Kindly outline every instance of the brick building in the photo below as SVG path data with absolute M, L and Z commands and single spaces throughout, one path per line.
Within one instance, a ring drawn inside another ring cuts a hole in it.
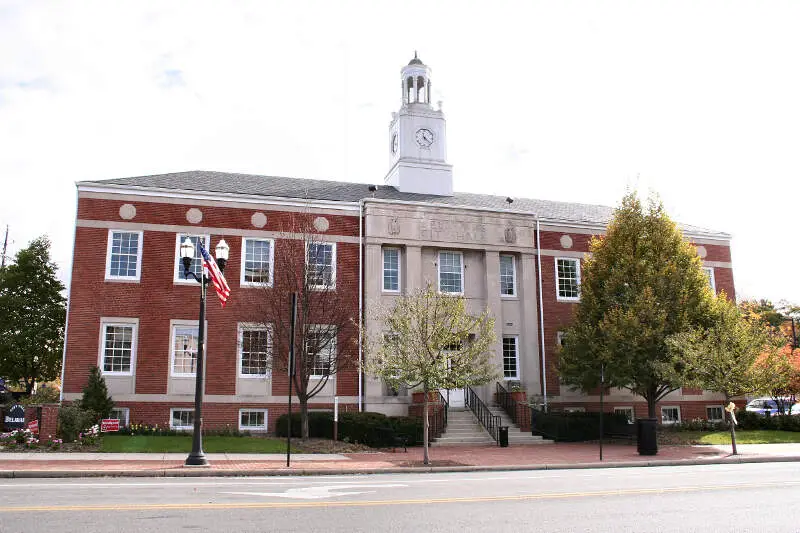
M 474 311 L 488 307 L 496 319 L 496 360 L 507 380 L 519 381 L 531 396 L 544 396 L 554 408 L 596 410 L 598 399 L 563 388 L 553 370 L 559 334 L 565 327 L 580 296 L 580 264 L 592 235 L 602 234 L 613 209 L 599 206 L 453 192 L 452 167 L 447 163 L 445 118 L 430 102 L 430 69 L 416 58 L 401 70 L 402 104 L 390 121 L 389 169 L 380 187 L 364 184 L 197 171 L 78 183 L 78 204 L 64 369 L 64 400 L 78 398 L 92 365 L 100 366 L 123 419 L 183 427 L 191 426 L 197 332 L 198 284 L 181 278 L 178 248 L 182 238 L 203 239 L 211 251 L 223 237 L 231 248 L 225 274 L 233 294 L 224 310 L 210 297 L 208 308 L 204 424 L 210 428 L 273 429 L 275 419 L 286 410 L 288 384 L 285 373 L 264 370 L 271 355 L 270 328 L 259 303 L 265 296 L 264 279 L 251 278 L 253 272 L 269 272 L 266 285 L 286 265 L 275 259 L 282 247 L 297 246 L 299 236 L 286 231 L 287 221 L 300 216 L 308 222 L 323 253 L 305 258 L 323 263 L 335 279 L 351 281 L 337 286 L 353 316 L 372 335 L 380 328 L 370 311 L 430 282 L 444 293 L 463 294 Z M 343 408 L 372 410 L 395 414 L 408 413 L 410 391 L 391 390 L 379 380 L 359 373 L 357 366 L 333 376 L 310 408 L 327 409 L 338 395 Z M 734 295 L 729 235 L 684 225 L 683 234 L 696 245 L 714 289 Z M 721 417 L 721 399 L 702 390 L 676 390 L 661 402 L 663 420 Z M 647 412 L 643 400 L 612 390 L 607 406 L 639 416 Z M 477 391 L 487 401 L 495 387 L 493 383 Z M 460 391 L 449 391 L 452 406 L 463 402 Z M 336 338 L 338 347 L 355 342 L 353 338 Z

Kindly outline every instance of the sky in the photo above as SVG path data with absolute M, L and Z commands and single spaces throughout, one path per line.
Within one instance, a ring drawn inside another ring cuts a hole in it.
M 737 297 L 800 302 L 800 244 L 797 238 L 800 159 L 800 73 L 798 66 L 800 2 L 674 1 L 654 2 L 620 1 L 349 1 L 165 2 L 0 0 L 0 230 L 10 227 L 10 255 L 39 235 L 49 235 L 62 280 L 69 279 L 76 204 L 75 182 L 192 170 L 212 170 L 381 184 L 390 164 L 388 123 L 401 102 L 400 69 L 415 53 L 432 68 L 433 101 L 441 100 L 447 118 L 448 160 L 453 165 L 455 190 L 616 206 L 628 188 L 657 193 L 674 220 L 730 233 Z

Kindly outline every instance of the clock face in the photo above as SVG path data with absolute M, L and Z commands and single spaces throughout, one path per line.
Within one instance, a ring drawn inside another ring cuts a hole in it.
M 417 130 L 415 137 L 416 141 L 420 147 L 425 148 L 429 148 L 433 144 L 434 140 L 434 136 L 432 132 L 428 129 L 424 128 Z
M 393 155 L 396 155 L 398 150 L 399 145 L 399 141 L 397 133 L 392 134 L 391 145 L 391 151 Z

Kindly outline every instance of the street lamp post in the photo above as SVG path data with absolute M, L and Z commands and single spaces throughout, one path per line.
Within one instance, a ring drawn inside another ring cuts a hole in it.
M 202 448 L 202 413 L 203 391 L 204 361 L 205 323 L 206 292 L 210 279 L 204 273 L 206 268 L 202 268 L 200 276 L 190 270 L 195 254 L 195 248 L 188 236 L 180 246 L 180 253 L 184 270 L 184 278 L 194 278 L 201 285 L 200 302 L 195 390 L 195 405 L 193 425 L 193 436 L 192 449 L 185 462 L 185 466 L 205 466 L 209 464 Z M 223 238 L 215 248 L 216 261 L 220 271 L 223 271 L 229 254 L 229 247 Z

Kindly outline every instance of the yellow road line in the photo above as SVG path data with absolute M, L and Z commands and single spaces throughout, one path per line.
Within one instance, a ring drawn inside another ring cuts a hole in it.
M 753 483 L 662 488 L 622 489 L 601 491 L 550 493 L 501 496 L 488 496 L 445 498 L 358 501 L 272 502 L 190 503 L 158 504 L 80 505 L 13 507 L 0 507 L 0 513 L 18 513 L 51 511 L 70 512 L 115 511 L 176 510 L 205 510 L 295 508 L 352 507 L 461 503 L 499 502 L 504 501 L 523 501 L 613 496 L 695 492 L 750 488 L 759 488 L 789 486 L 800 484 L 800 482 L 779 482 Z

